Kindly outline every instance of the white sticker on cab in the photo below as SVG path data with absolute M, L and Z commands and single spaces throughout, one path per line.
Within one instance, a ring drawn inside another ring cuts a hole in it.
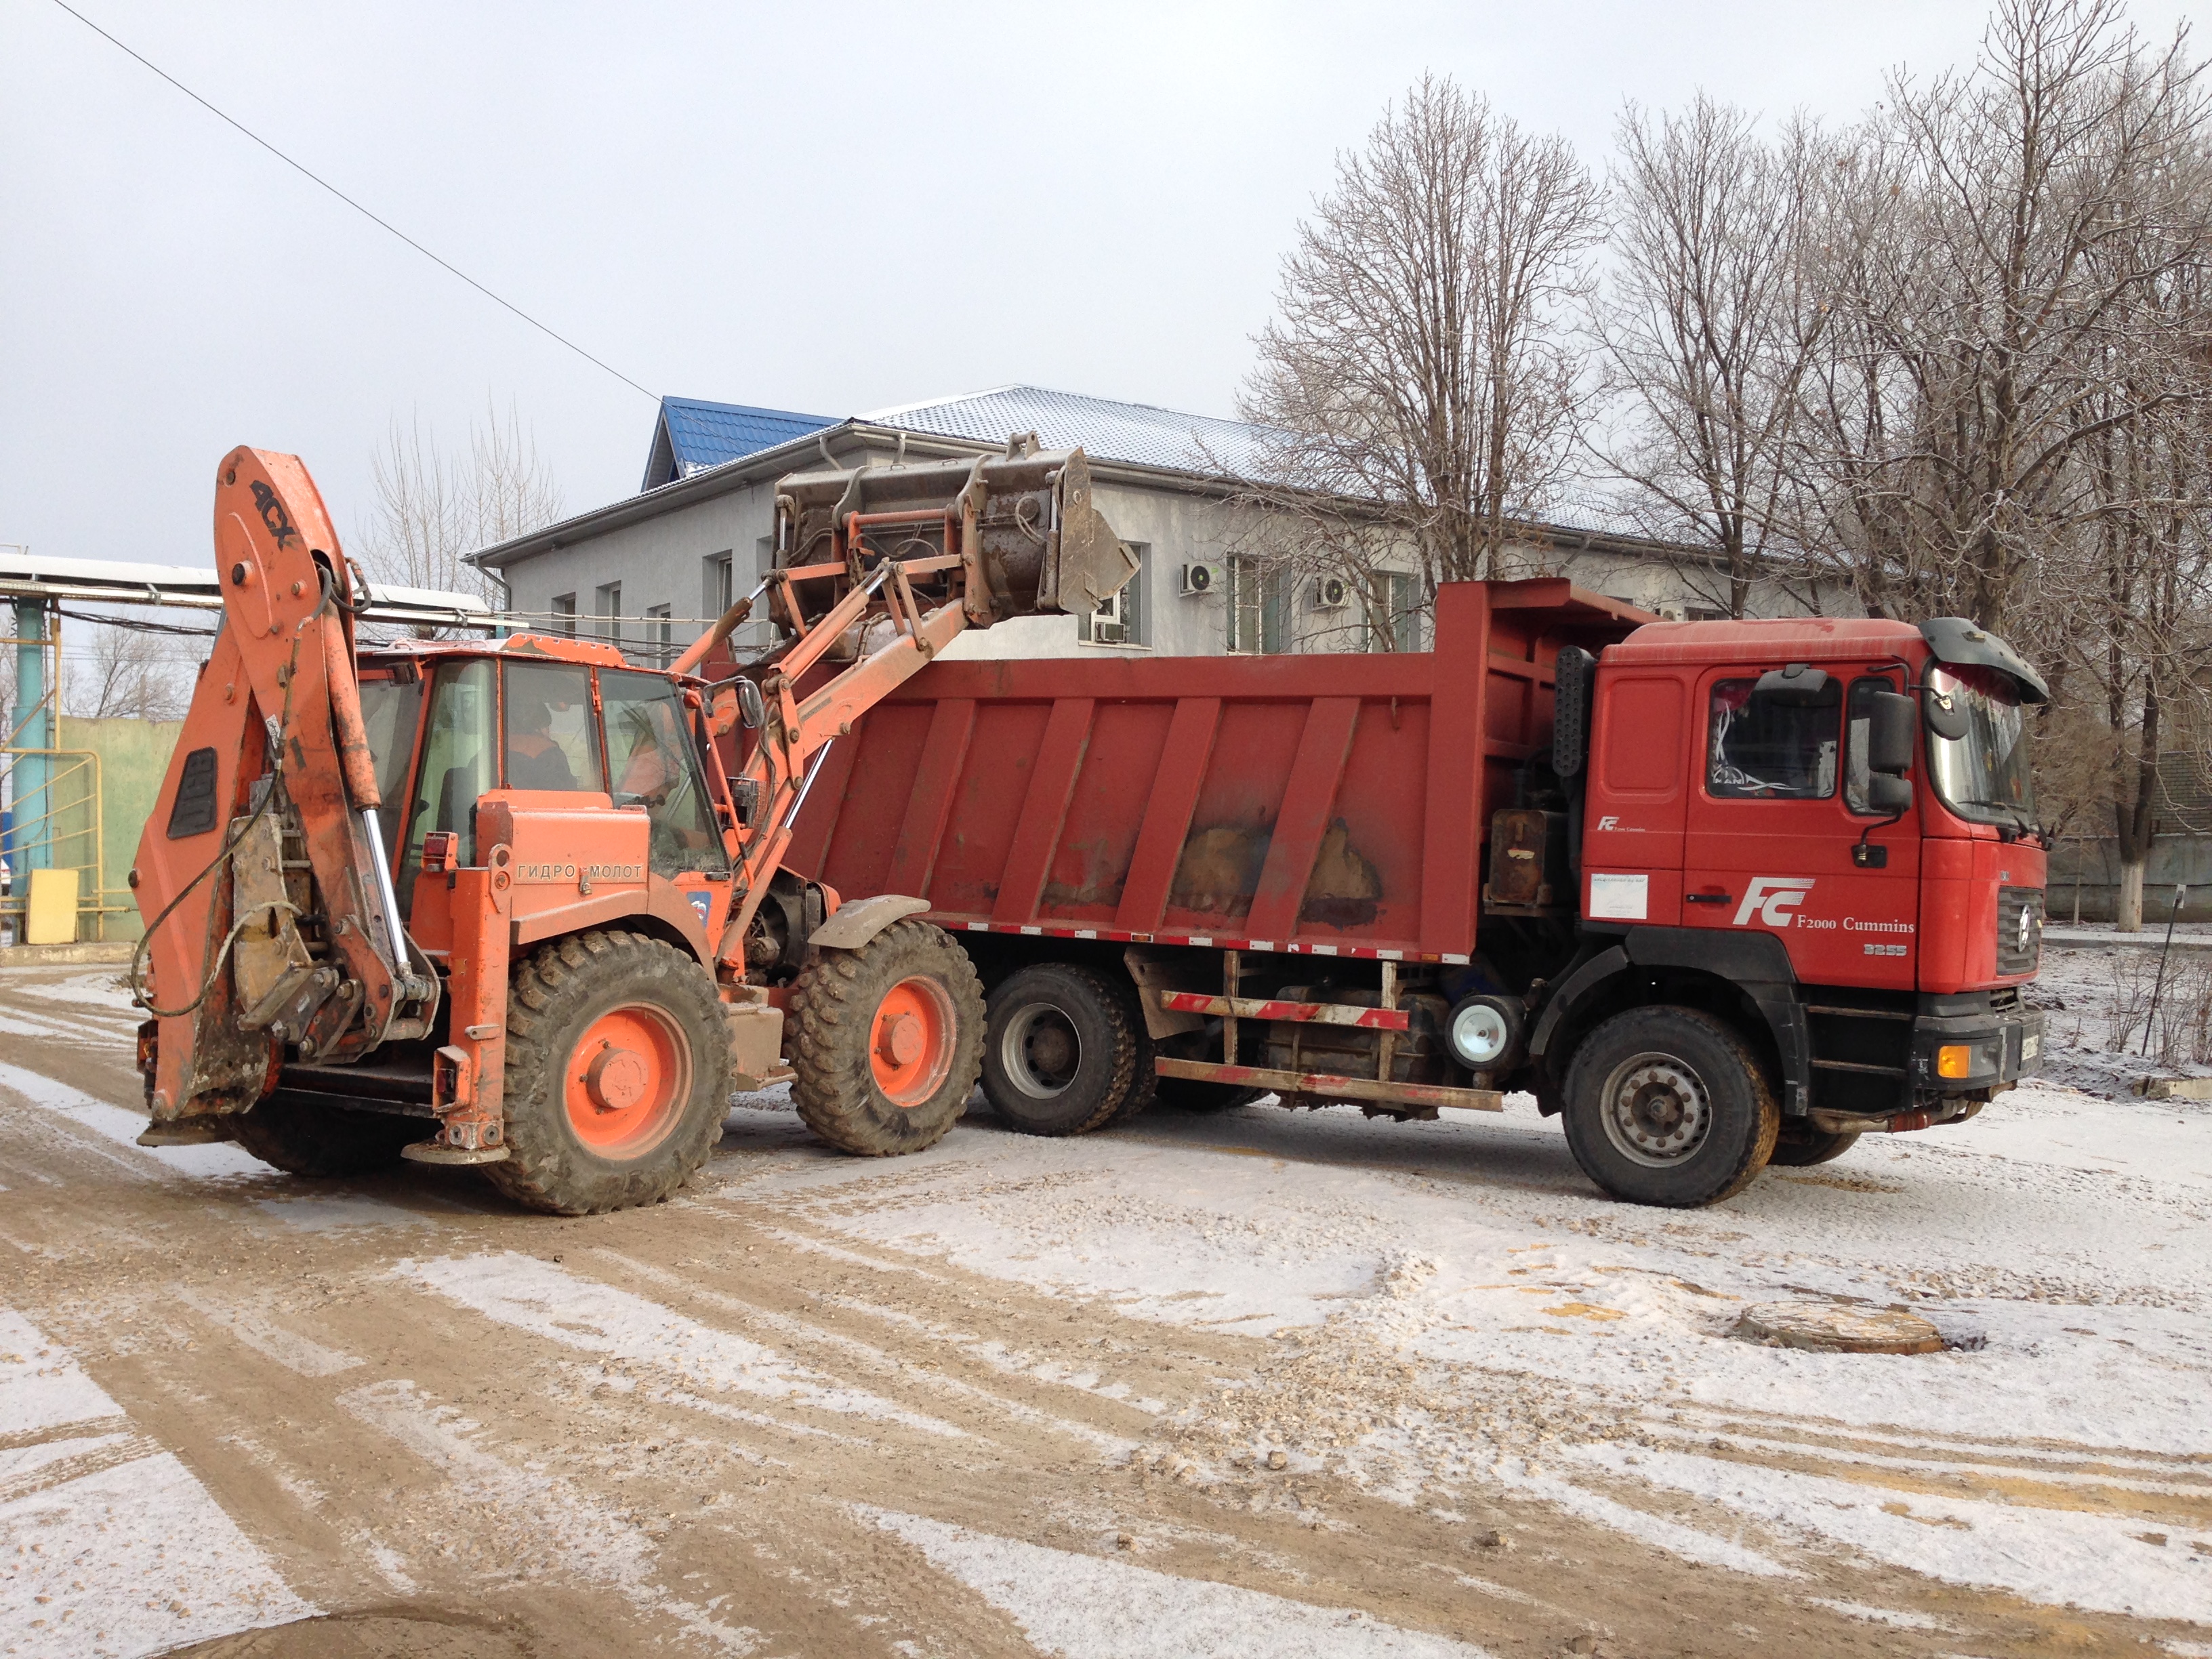
M 1645 874 L 1592 873 L 1589 878 L 1590 888 L 1588 916 L 1593 920 L 1643 921 L 1648 917 L 1649 877 Z

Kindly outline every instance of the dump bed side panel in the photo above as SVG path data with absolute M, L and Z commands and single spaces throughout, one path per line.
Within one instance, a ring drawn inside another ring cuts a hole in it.
M 926 897 L 933 920 L 953 929 L 1066 933 L 1319 953 L 1463 960 L 1474 946 L 1485 826 L 1494 806 L 1511 803 L 1516 769 L 1550 738 L 1553 660 L 1561 644 L 1602 645 L 1643 620 L 1638 613 L 1559 581 L 1449 585 L 1438 592 L 1436 650 L 1420 653 L 942 662 L 921 673 L 840 741 L 799 820 L 787 860 L 851 898 L 888 890 Z

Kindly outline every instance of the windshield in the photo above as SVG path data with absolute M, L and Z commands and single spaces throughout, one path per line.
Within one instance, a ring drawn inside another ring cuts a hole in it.
M 392 678 L 364 678 L 360 683 L 360 701 L 380 793 L 385 806 L 379 817 L 386 861 L 392 860 L 404 816 L 402 798 L 413 752 L 423 690 L 420 676 L 405 683 Z
M 1948 693 L 1966 712 L 1970 727 L 1964 737 L 1952 740 L 1929 731 L 1930 770 L 1936 791 L 1951 811 L 1971 821 L 2028 829 L 2035 823 L 2026 718 L 2011 678 L 1997 670 L 1972 665 L 1931 666 L 1926 682 L 1937 693 Z

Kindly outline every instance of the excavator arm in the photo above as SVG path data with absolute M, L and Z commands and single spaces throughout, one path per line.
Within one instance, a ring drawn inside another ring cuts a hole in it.
M 132 966 L 140 1003 L 155 1017 L 141 1038 L 155 1045 L 149 1085 L 155 1121 L 247 1109 L 275 1084 L 286 1045 L 323 1063 L 346 1063 L 386 1042 L 428 1036 L 440 993 L 436 973 L 404 933 L 380 816 L 384 808 L 362 714 L 355 662 L 354 614 L 364 598 L 312 478 L 297 458 L 239 447 L 218 468 L 213 536 L 225 610 L 130 878 L 149 926 Z

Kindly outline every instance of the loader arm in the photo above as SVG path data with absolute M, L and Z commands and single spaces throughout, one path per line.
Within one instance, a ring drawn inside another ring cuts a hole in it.
M 383 807 L 362 713 L 352 612 L 364 601 L 316 487 L 297 458 L 239 447 L 218 468 L 213 538 L 225 610 L 131 877 L 149 927 L 133 967 L 140 1000 L 158 1022 L 151 1104 L 155 1119 L 247 1109 L 274 1082 L 287 1043 L 325 1063 L 354 1060 L 386 1042 L 427 1036 L 440 993 L 435 972 L 404 934 L 379 819 Z
M 739 775 L 754 806 L 731 848 L 740 868 L 740 891 L 717 951 L 726 977 L 744 976 L 746 939 L 789 842 L 799 810 L 828 747 L 968 629 L 1025 615 L 1095 609 L 1134 574 L 1135 558 L 1094 507 L 1088 462 L 1082 450 L 1043 452 L 1018 438 L 1000 455 L 880 469 L 832 470 L 787 477 L 777 484 L 777 565 L 754 595 L 739 601 L 672 669 L 687 673 L 720 646 L 764 594 L 789 636 L 760 679 L 762 730 Z M 726 732 L 738 719 L 734 692 L 726 687 L 715 699 L 714 726 Z M 808 672 L 835 655 L 853 660 L 825 684 L 802 691 Z

